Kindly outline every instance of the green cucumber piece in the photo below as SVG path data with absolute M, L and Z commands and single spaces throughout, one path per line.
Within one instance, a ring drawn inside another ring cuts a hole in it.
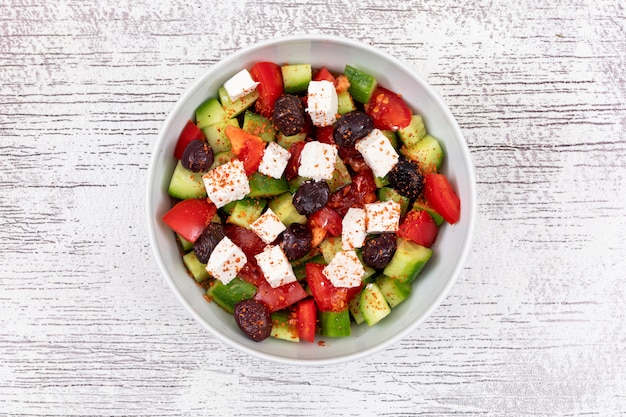
M 232 211 L 227 220 L 228 223 L 234 224 L 245 228 L 249 228 L 250 224 L 257 220 L 261 215 L 268 201 L 260 199 L 244 198 L 244 199 L 236 201 Z
M 251 134 L 260 137 L 265 142 L 271 142 L 275 140 L 276 136 L 276 130 L 275 130 L 271 120 L 263 116 L 249 110 L 246 110 L 244 114 L 244 119 L 242 129 Z
M 410 202 L 409 198 L 401 195 L 397 191 L 390 187 L 382 187 L 377 190 L 377 194 L 379 201 L 383 202 L 391 200 L 396 202 L 400 204 L 401 208 L 401 215 L 403 216 L 407 213 L 409 206 Z
M 365 322 L 368 326 L 372 326 L 391 313 L 391 308 L 377 284 L 373 282 L 366 285 L 362 291 L 360 297 L 360 311 L 363 316 Z
M 381 275 L 376 278 L 376 283 L 380 289 L 385 299 L 392 309 L 408 298 L 411 292 L 411 285 L 408 283 L 400 281 L 396 279 Z
M 212 124 L 202 129 L 207 139 L 207 141 L 215 153 L 225 152 L 231 150 L 231 143 L 225 132 L 228 125 L 231 125 L 235 127 L 239 127 L 239 123 L 237 119 L 230 119 Z
M 422 116 L 418 114 L 413 114 L 410 121 L 409 125 L 403 128 L 398 130 L 398 135 L 405 146 L 409 147 L 409 148 L 416 144 L 424 138 L 426 132 Z
M 333 193 L 339 189 L 351 183 L 352 179 L 348 170 L 342 159 L 338 157 L 336 160 L 334 170 L 332 174 L 332 178 L 326 181 L 329 186 L 331 193 Z
M 190 171 L 183 167 L 182 162 L 178 161 L 171 178 L 168 188 L 168 193 L 171 197 L 182 200 L 196 198 L 202 198 L 207 196 L 207 194 L 202 177 L 204 173 L 197 173 Z
M 290 136 L 286 136 L 279 131 L 276 136 L 276 142 L 282 147 L 288 150 L 294 143 L 301 142 L 305 140 L 307 135 L 303 132 Z
M 417 277 L 432 255 L 432 250 L 405 239 L 401 238 L 397 238 L 397 249 L 388 265 L 384 268 L 383 273 L 385 275 L 403 282 L 410 283 Z
M 362 278 L 362 282 L 367 283 L 371 282 L 373 278 L 373 277 L 376 273 L 375 269 L 368 266 L 364 263 L 362 253 L 362 249 L 360 248 L 356 248 L 358 249 L 355 249 L 356 254 L 360 261 L 363 267 L 364 271 L 363 277 Z
M 285 226 L 289 226 L 293 223 L 306 224 L 307 220 L 306 216 L 299 214 L 293 204 L 292 200 L 293 196 L 289 191 L 275 197 L 269 201 L 268 205 Z
M 378 177 L 374 176 L 374 181 L 377 188 L 379 189 L 388 185 L 389 185 L 389 181 L 387 177 L 388 176 L 382 177 Z
M 338 100 L 338 114 L 343 115 L 350 112 L 357 110 L 352 97 L 348 91 L 343 91 L 337 94 Z
M 233 152 L 229 150 L 229 151 L 220 152 L 216 154 L 215 154 L 213 163 L 209 169 L 209 171 L 232 160 L 232 159 L 236 157 L 234 153 Z
M 289 190 L 289 185 L 285 178 L 276 179 L 257 172 L 254 172 L 249 178 L 250 193 L 246 196 L 253 198 L 257 198 L 261 197 L 265 198 L 277 196 Z
M 272 329 L 270 335 L 275 338 L 292 342 L 299 342 L 299 338 L 297 328 L 290 312 L 286 310 L 281 310 L 271 314 L 272 324 Z
M 420 200 L 416 200 L 413 205 L 412 208 L 415 210 L 424 210 L 428 212 L 433 220 L 437 226 L 439 226 L 443 223 L 444 219 L 443 218 L 440 214 L 430 207 L 426 201 Z
M 281 68 L 282 76 L 283 80 L 284 92 L 288 94 L 297 94 L 306 91 L 312 78 L 312 70 L 310 64 L 294 64 L 290 65 L 283 65 Z
M 180 234 L 176 233 L 177 240 L 179 241 L 180 245 L 182 251 L 186 253 L 193 249 L 193 243 L 187 240 L 183 237 Z
M 329 264 L 338 252 L 342 252 L 342 241 L 341 236 L 330 236 L 325 239 L 320 243 L 319 248 L 326 263 Z
M 382 130 L 381 132 L 388 138 L 393 147 L 397 149 L 398 147 L 398 137 L 396 132 L 392 130 Z
M 209 300 L 213 300 L 215 302 L 226 311 L 232 314 L 234 313 L 234 305 L 241 301 L 252 298 L 256 294 L 257 288 L 252 284 L 245 281 L 240 278 L 236 277 L 227 284 L 224 284 L 220 281 L 216 279 L 213 281 L 207 290 L 205 295 Z
M 401 150 L 402 154 L 409 159 L 417 162 L 422 172 L 426 174 L 429 173 L 436 173 L 440 168 L 444 157 L 444 153 L 438 140 L 430 135 L 426 135 L 417 143 L 410 146 L 404 146 Z
M 329 311 L 320 311 L 318 314 L 319 325 L 320 331 L 320 335 L 330 337 L 345 337 L 350 336 L 351 332 L 350 321 L 350 314 L 348 308 L 337 312 Z
M 206 264 L 201 263 L 196 256 L 194 251 L 191 251 L 183 256 L 183 260 L 184 264 L 193 277 L 198 283 L 203 282 L 210 278 L 209 274 L 206 270 Z
M 210 98 L 202 103 L 196 110 L 196 123 L 199 129 L 202 129 L 210 125 L 224 121 L 227 119 L 226 113 L 224 109 L 217 98 Z
M 233 102 L 223 86 L 218 89 L 218 95 L 222 106 L 225 113 L 225 118 L 228 119 L 236 117 L 250 107 L 255 103 L 259 96 L 259 92 L 255 90 L 240 98 L 234 101 Z
M 377 85 L 376 79 L 371 75 L 367 73 L 349 65 L 345 66 L 344 74 L 348 79 L 350 83 L 349 92 L 353 99 L 360 103 L 364 104 L 368 103 Z
M 365 320 L 360 310 L 360 294 L 358 294 L 348 302 L 348 309 L 351 315 L 355 322 L 355 323 L 360 324 L 364 322 Z

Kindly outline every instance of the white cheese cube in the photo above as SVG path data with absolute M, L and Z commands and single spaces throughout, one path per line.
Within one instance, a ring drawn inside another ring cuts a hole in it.
M 203 176 L 203 180 L 209 199 L 219 208 L 233 201 L 239 200 L 246 196 L 250 191 L 248 179 L 242 162 L 236 158 L 225 164 L 221 165 L 210 171 Z
M 267 211 L 251 224 L 250 227 L 265 243 L 272 243 L 286 228 L 286 227 L 273 211 L 269 207 Z
M 251 76 L 247 69 L 243 69 L 228 80 L 224 83 L 224 87 L 231 100 L 235 101 L 242 97 L 254 91 L 259 83 L 254 81 Z
M 302 177 L 309 178 L 316 180 L 327 180 L 331 179 L 335 168 L 335 164 L 338 153 L 337 148 L 333 145 L 321 143 L 322 142 L 312 141 L 305 144 L 302 150 L 300 158 L 300 165 L 298 169 L 298 175 Z
M 258 264 L 263 273 L 266 280 L 272 288 L 274 288 L 296 281 L 297 279 L 294 273 L 291 265 L 287 257 L 279 246 L 275 246 L 269 245 L 260 253 L 255 256 Z
M 247 262 L 247 258 L 244 252 L 227 237 L 224 237 L 216 246 L 210 256 L 206 266 L 206 270 L 209 274 L 223 283 L 228 284 L 231 280 L 235 278 Z
M 378 129 L 373 129 L 369 134 L 357 142 L 355 148 L 362 154 L 365 161 L 372 170 L 375 176 L 382 178 L 386 176 L 396 164 L 399 160 L 399 156 L 395 149 L 387 137 Z
M 367 233 L 373 233 L 396 232 L 399 227 L 399 223 L 401 212 L 401 207 L 399 203 L 390 200 L 390 201 L 365 204 L 366 218 L 366 227 Z
M 322 127 L 331 125 L 336 121 L 336 117 L 338 110 L 338 99 L 334 84 L 329 81 L 324 80 L 322 81 L 310 81 L 308 87 L 308 97 L 307 102 L 308 106 L 307 111 L 311 117 L 312 123 L 316 126 Z
M 350 250 L 348 251 L 338 252 L 329 264 L 323 270 L 324 274 L 331 282 L 336 287 L 341 287 L 348 288 L 355 287 L 360 285 L 365 272 L 363 266 L 354 250 Z
M 366 213 L 364 209 L 356 208 L 350 208 L 347 212 L 342 221 L 342 249 L 349 250 L 362 247 L 365 241 L 367 235 L 366 230 Z
M 288 164 L 291 155 L 290 152 L 279 145 L 275 142 L 271 142 L 265 149 L 258 171 L 263 174 L 279 180 Z

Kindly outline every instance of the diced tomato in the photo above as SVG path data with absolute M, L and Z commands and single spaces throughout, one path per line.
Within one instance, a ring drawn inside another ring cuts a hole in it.
M 210 223 L 217 211 L 216 206 L 205 199 L 188 199 L 178 203 L 167 212 L 163 217 L 163 221 L 174 231 L 190 242 L 195 242 L 205 228 Z
M 261 162 L 266 144 L 260 137 L 251 134 L 240 128 L 230 125 L 228 125 L 225 131 L 226 135 L 230 141 L 232 146 L 232 152 L 243 162 L 245 171 L 248 176 L 257 171 L 257 170 Z
M 335 81 L 335 77 L 330 73 L 326 67 L 322 67 L 313 78 L 313 81 L 329 81 L 334 83 Z
M 263 241 L 254 231 L 234 224 L 226 224 L 224 228 L 225 235 L 229 237 L 233 243 L 242 249 L 248 259 L 254 259 L 254 256 L 262 252 L 267 245 Z
M 381 86 L 377 86 L 374 91 L 370 100 L 365 106 L 365 111 L 373 118 L 374 126 L 379 129 L 384 130 L 392 130 L 396 131 L 409 125 L 411 119 L 412 113 L 410 109 L 401 96 Z
M 250 69 L 250 73 L 253 80 L 260 83 L 256 88 L 259 93 L 259 97 L 255 104 L 256 112 L 266 117 L 271 118 L 273 112 L 274 104 L 277 98 L 281 96 L 283 92 L 283 83 L 282 72 L 280 66 L 271 62 L 258 62 Z
M 308 296 L 300 283 L 296 281 L 274 288 L 273 289 L 267 281 L 263 281 L 258 287 L 257 292 L 253 298 L 263 303 L 273 312 L 277 311 L 292 305 L 305 298 Z
M 424 195 L 429 205 L 438 213 L 450 224 L 456 223 L 460 217 L 460 200 L 453 189 L 445 175 L 433 173 L 425 175 L 424 180 Z
M 240 271 L 239 270 L 238 276 L 245 281 L 250 283 L 256 286 L 257 288 L 267 283 L 263 274 L 260 268 L 256 262 L 255 258 L 248 258 L 248 261 Z
M 353 176 L 352 183 L 343 187 L 331 195 L 329 202 L 327 207 L 334 209 L 343 218 L 350 207 L 362 207 L 366 204 L 377 201 L 376 190 L 376 186 L 372 171 L 368 169 L 358 173 Z
M 324 265 L 321 264 L 307 263 L 305 267 L 306 277 L 306 281 L 311 291 L 316 304 L 319 310 L 324 311 L 340 311 L 346 308 L 350 300 L 360 291 L 360 287 L 349 288 L 335 287 L 327 277 L 323 274 Z
M 296 306 L 297 325 L 298 337 L 303 340 L 310 342 L 314 342 L 317 322 L 317 312 L 314 299 L 312 298 L 306 298 L 300 301 Z
M 317 127 L 315 133 L 315 137 L 319 142 L 327 144 L 334 145 L 335 143 L 333 135 L 334 129 L 333 125 L 322 127 Z
M 178 139 L 174 153 L 174 157 L 179 160 L 182 158 L 185 149 L 190 142 L 194 140 L 206 140 L 205 136 L 201 129 L 198 128 L 196 124 L 189 120 L 183 129 Z
M 313 226 L 309 224 L 309 228 L 311 232 L 312 236 L 311 242 L 312 248 L 317 248 L 322 241 L 326 238 L 327 234 L 328 233 L 326 229 L 320 228 L 322 227 Z
M 300 163 L 300 156 L 304 147 L 305 143 L 304 141 L 293 143 L 293 145 L 288 149 L 291 155 L 287 166 L 285 170 L 285 176 L 287 180 L 295 179 L 298 175 L 298 170 Z
M 309 228 L 320 228 L 325 230 L 333 236 L 337 236 L 341 235 L 342 231 L 342 219 L 337 212 L 330 208 L 325 206 L 320 210 L 310 215 L 308 220 Z
M 428 212 L 424 210 L 411 210 L 407 215 L 397 231 L 398 236 L 412 241 L 422 246 L 429 247 L 434 243 L 439 229 Z

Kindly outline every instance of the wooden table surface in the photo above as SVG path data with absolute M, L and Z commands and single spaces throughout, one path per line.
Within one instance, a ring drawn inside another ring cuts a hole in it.
M 0 0 L 0 385 L 0 416 L 251 416 L 568 415 L 604 416 L 626 414 L 626 12 L 624 2 L 581 0 L 558 2 L 541 0 L 458 2 L 378 1 L 370 0 L 197 2 L 125 0 L 115 2 Z M 180 306 L 159 272 L 148 241 L 144 206 L 147 169 L 159 128 L 181 93 L 214 63 L 243 46 L 279 35 L 321 33 L 362 40 L 405 61 L 443 95 L 466 137 L 476 170 L 479 214 L 471 252 L 459 279 L 446 300 L 422 326 L 395 346 L 360 361 L 327 368 L 302 368 L 266 363 L 225 346 L 203 328 Z

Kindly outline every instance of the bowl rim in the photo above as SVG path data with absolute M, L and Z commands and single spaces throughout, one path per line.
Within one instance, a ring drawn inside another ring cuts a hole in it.
M 156 260 L 162 277 L 176 296 L 178 300 L 192 316 L 197 321 L 213 335 L 226 345 L 257 358 L 285 365 L 325 366 L 358 360 L 384 350 L 404 338 L 422 324 L 443 301 L 457 280 L 468 256 L 473 238 L 477 214 L 476 182 L 474 168 L 466 140 L 456 120 L 438 92 L 416 73 L 409 65 L 397 58 L 364 42 L 334 35 L 314 34 L 299 34 L 278 37 L 253 43 L 225 56 L 207 68 L 183 93 L 169 111 L 159 130 L 156 142 L 152 145 L 146 183 L 147 187 L 145 208 L 147 216 L 149 240 L 153 256 Z M 214 72 L 221 67 L 257 50 L 282 44 L 295 42 L 329 42 L 352 48 L 361 49 L 390 61 L 402 68 L 423 88 L 427 90 L 450 124 L 455 136 L 463 140 L 460 147 L 462 158 L 467 168 L 469 191 L 469 218 L 467 222 L 467 235 L 456 264 L 447 282 L 435 299 L 425 311 L 421 317 L 391 337 L 367 348 L 351 353 L 321 359 L 293 358 L 270 354 L 250 348 L 227 337 L 197 313 L 167 272 L 167 268 L 158 250 L 156 230 L 154 226 L 154 208 L 151 203 L 155 195 L 153 186 L 157 170 L 158 149 L 162 148 L 166 139 L 164 133 L 173 121 L 175 115 L 189 98 L 206 80 Z

